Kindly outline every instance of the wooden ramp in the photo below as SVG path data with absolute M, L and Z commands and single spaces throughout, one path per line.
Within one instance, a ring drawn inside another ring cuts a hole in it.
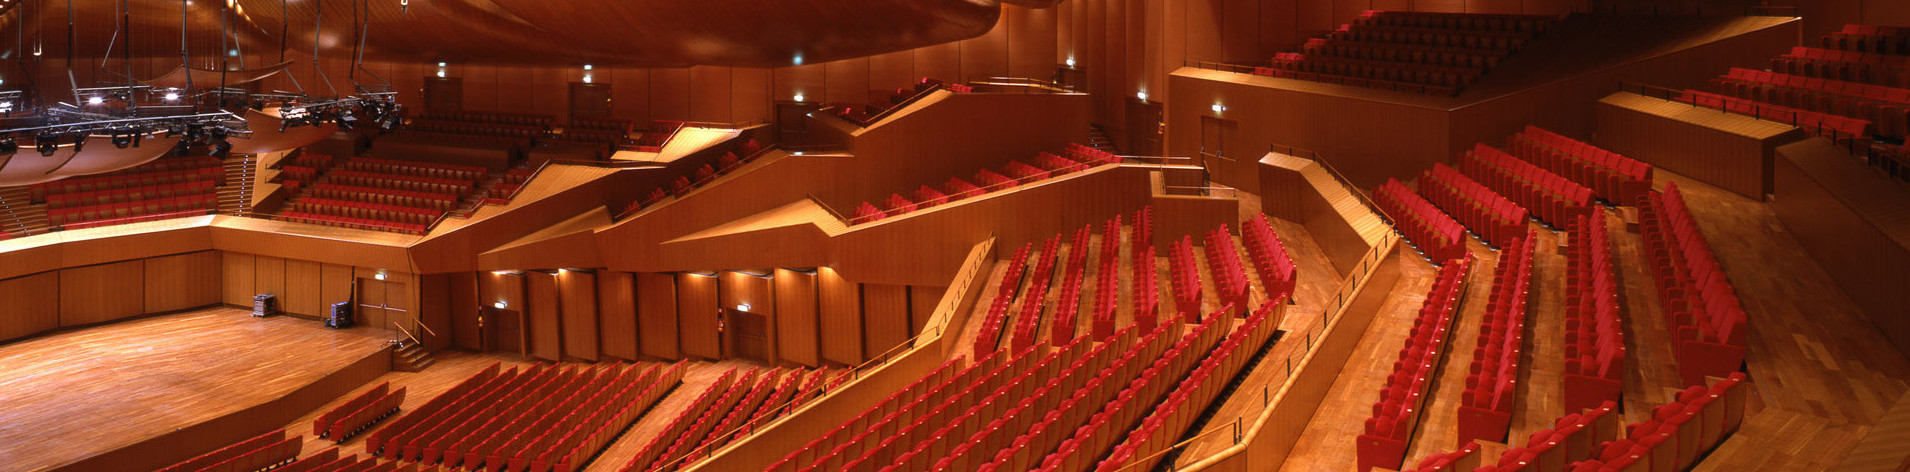
M 1837 472 L 1901 471 L 1910 470 L 1910 392 L 1897 399 L 1895 404 L 1862 439 L 1841 464 L 1830 470 Z

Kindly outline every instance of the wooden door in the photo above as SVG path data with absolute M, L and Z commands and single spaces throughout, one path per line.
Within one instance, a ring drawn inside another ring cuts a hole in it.
M 569 110 L 572 117 L 582 116 L 605 117 L 610 116 L 612 112 L 611 88 L 608 84 L 588 83 L 570 83 L 570 103 Z
M 764 315 L 726 307 L 724 325 L 726 333 L 724 350 L 729 357 L 764 363 L 771 363 L 769 348 L 769 319 Z
M 1131 98 L 1127 100 L 1128 105 L 1127 116 L 1128 151 L 1134 155 L 1147 156 L 1158 156 L 1162 154 L 1162 142 L 1164 122 L 1162 104 L 1158 102 L 1144 101 L 1137 98 Z
M 461 110 L 463 95 L 461 78 L 430 77 L 426 79 L 424 90 L 426 111 L 440 111 Z

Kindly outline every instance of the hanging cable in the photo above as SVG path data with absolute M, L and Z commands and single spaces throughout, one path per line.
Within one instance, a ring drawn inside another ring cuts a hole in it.
M 314 71 L 324 82 L 333 97 L 337 97 L 337 91 L 334 85 L 330 81 L 328 76 L 319 65 L 319 52 L 322 43 L 321 39 L 322 29 L 323 5 L 323 0 L 314 0 L 316 11 L 314 33 L 313 62 Z

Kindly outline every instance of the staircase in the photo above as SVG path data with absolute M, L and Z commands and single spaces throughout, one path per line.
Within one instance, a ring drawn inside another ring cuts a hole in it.
M 50 225 L 46 212 L 46 204 L 32 204 L 29 188 L 25 186 L 0 188 L 0 233 L 13 234 L 36 234 L 45 231 Z
M 1090 124 L 1089 139 L 1088 146 L 1095 149 L 1116 154 L 1121 154 L 1113 142 L 1099 125 Z
M 225 183 L 217 188 L 219 199 L 219 212 L 227 214 L 249 211 L 251 207 L 255 180 L 257 156 L 248 154 L 241 157 L 229 157 L 223 161 Z
M 434 363 L 434 359 L 429 351 L 416 343 L 400 342 L 393 352 L 392 363 L 392 370 L 406 372 L 419 372 Z

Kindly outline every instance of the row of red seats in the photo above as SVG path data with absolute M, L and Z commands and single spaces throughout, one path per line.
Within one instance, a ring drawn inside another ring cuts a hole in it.
M 466 440 L 478 435 L 476 419 L 491 420 L 509 412 L 530 410 L 521 400 L 533 397 L 568 401 L 567 395 L 554 393 L 559 391 L 578 392 L 592 389 L 586 383 L 590 377 L 576 369 L 558 368 L 546 365 L 535 365 L 522 372 L 507 372 L 490 382 L 491 388 L 463 395 L 459 402 L 394 438 L 379 454 L 384 458 L 431 463 L 449 460 L 452 465 L 460 465 L 467 455 L 456 452 L 454 441 Z
M 1010 347 L 1010 352 L 1017 352 L 1035 344 L 1034 336 L 1043 312 L 1053 276 L 1059 263 L 1060 234 L 1055 234 L 1044 242 L 1043 250 L 1037 261 L 1026 291 L 1018 299 L 1018 307 L 1016 311 Z
M 1275 299 L 1264 304 L 1214 347 L 1210 353 L 1198 350 L 1186 358 L 1200 361 L 1126 438 L 1121 445 L 1115 447 L 1107 459 L 1098 463 L 1095 470 L 1113 472 L 1135 467 L 1145 471 L 1154 469 L 1161 457 L 1159 453 L 1174 445 L 1201 417 L 1211 403 L 1226 389 L 1276 329 L 1279 317 L 1275 313 L 1284 300 Z
M 1369 470 L 1374 467 L 1399 468 L 1404 461 L 1408 446 L 1412 441 L 1434 372 L 1445 355 L 1451 327 L 1465 289 L 1465 279 L 1472 259 L 1468 257 L 1449 261 L 1440 268 L 1404 342 L 1376 402 L 1372 405 L 1372 414 L 1364 422 L 1362 432 L 1356 439 L 1357 470 Z
M 314 420 L 314 435 L 321 438 L 327 438 L 332 424 L 373 403 L 389 394 L 389 382 L 382 383 L 339 406 L 322 414 Z
M 1582 216 L 1584 221 L 1571 230 L 1566 260 L 1565 334 L 1562 403 L 1568 411 L 1580 411 L 1607 401 L 1617 401 L 1622 394 L 1626 351 L 1618 297 L 1619 289 L 1606 220 L 1602 212 Z
M 1114 155 L 1096 151 L 1090 153 L 1072 146 L 1064 151 L 1071 158 L 1045 152 L 1039 153 L 1032 161 L 1033 165 L 1020 161 L 1010 161 L 997 172 L 986 169 L 979 170 L 974 180 L 979 186 L 954 176 L 939 190 L 924 185 L 912 193 L 913 198 L 897 193 L 892 194 L 879 205 L 864 201 L 855 206 L 849 222 L 852 225 L 870 222 L 976 196 L 997 190 L 1027 184 L 1108 163 L 1118 162 L 1118 156 L 1112 162 L 1106 158 Z
M 1470 472 L 1477 468 L 1482 460 L 1479 443 L 1475 441 L 1470 441 L 1460 448 L 1453 451 L 1429 455 L 1419 460 L 1413 468 L 1404 470 L 1403 472 Z
M 336 200 L 344 200 L 419 208 L 426 208 L 442 212 L 449 210 L 458 203 L 457 197 L 447 194 L 386 189 L 330 183 L 320 183 L 310 187 L 305 196 Z
M 1464 174 L 1518 204 L 1538 219 L 1557 228 L 1563 228 L 1591 210 L 1592 190 L 1483 143 L 1479 143 L 1461 158 L 1460 166 Z
M 1419 194 L 1469 228 L 1474 235 L 1493 247 L 1503 247 L 1526 233 L 1526 209 L 1442 163 L 1435 163 L 1433 168 L 1421 173 L 1418 182 Z
M 594 115 L 573 115 L 565 127 L 567 131 L 573 129 L 599 130 L 628 133 L 635 129 L 636 121 L 631 119 Z
M 216 190 L 212 180 L 197 180 L 179 183 L 73 193 L 57 193 L 48 195 L 46 201 L 48 208 L 53 209 L 75 206 L 85 206 L 112 203 L 136 202 L 149 199 L 212 193 Z
M 337 170 L 329 173 L 325 178 L 328 182 L 367 187 L 437 193 L 462 197 L 470 192 L 474 186 L 472 182 L 443 179 L 342 170 Z
M 489 171 L 482 167 L 409 161 L 364 157 L 355 157 L 345 162 L 344 169 L 381 173 L 417 176 L 456 180 L 480 181 L 488 177 Z
M 486 200 L 487 204 L 507 205 L 513 196 L 534 176 L 536 169 L 518 167 L 507 170 L 500 180 L 489 189 Z M 658 191 L 661 189 L 652 189 Z
M 1537 242 L 1535 231 L 1529 230 L 1526 236 L 1510 243 L 1502 250 L 1493 274 L 1493 282 L 1480 326 L 1457 412 L 1456 430 L 1460 441 L 1477 439 L 1505 443 L 1516 404 L 1532 275 L 1532 261 Z
M 1049 333 L 1049 344 L 1053 346 L 1066 346 L 1074 341 L 1079 320 L 1078 311 L 1088 264 L 1089 249 L 1093 225 L 1089 224 L 1079 229 L 1068 251 L 1068 260 L 1065 266 L 1062 285 L 1050 324 Z
M 1532 432 L 1521 446 L 1507 448 L 1496 462 L 1474 470 L 1474 472 L 1545 472 L 1564 471 L 1569 463 L 1590 459 L 1593 450 L 1599 443 L 1617 439 L 1620 428 L 1620 415 L 1615 402 L 1607 401 L 1588 409 L 1566 409 L 1573 412 L 1555 420 L 1551 428 Z
M 303 436 L 295 436 L 288 439 L 284 430 L 279 429 L 209 452 L 161 469 L 159 472 L 190 472 L 206 470 L 225 472 L 235 472 L 242 469 L 237 466 L 258 464 L 258 467 L 246 468 L 241 470 L 253 471 L 282 463 L 296 457 L 303 444 Z
M 444 214 L 442 211 L 430 210 L 405 206 L 309 197 L 304 197 L 292 202 L 290 206 L 292 211 L 376 219 L 384 221 L 412 224 L 429 224 Z
M 1747 317 L 1735 292 L 1688 209 L 1678 185 L 1670 184 L 1662 194 L 1653 192 L 1638 213 L 1646 258 L 1651 262 L 1667 330 L 1671 335 L 1682 378 L 1686 385 L 1698 385 L 1706 377 L 1720 377 L 1739 370 L 1743 364 L 1746 347 L 1745 334 Z
M 1136 342 L 1137 331 L 1131 326 L 1120 331 L 1084 360 L 1068 367 L 1075 372 L 1099 372 L 1079 384 L 1051 382 L 1049 392 L 1072 393 L 1060 401 L 1043 404 L 1037 397 L 1024 400 L 1034 411 L 1023 411 L 1017 418 L 1028 418 L 1033 414 L 1038 419 L 1030 426 L 1025 422 L 1009 423 L 1005 428 L 1020 428 L 1021 434 L 991 454 L 985 447 L 980 452 L 983 459 L 992 458 L 990 462 L 981 466 L 977 470 L 1030 470 L 1050 451 L 1057 449 L 1080 427 L 1088 423 L 1099 408 L 1118 394 L 1122 388 L 1146 373 L 1144 369 L 1168 347 L 1166 342 L 1172 339 L 1166 329 L 1149 333 Z M 913 463 L 892 469 L 905 470 Z M 1010 429 L 1006 433 L 1013 434 L 1018 430 Z
M 288 164 L 281 167 L 279 174 L 284 181 L 289 182 L 311 182 L 317 180 L 320 174 L 329 168 L 311 167 Z M 298 185 L 287 185 L 295 188 Z
M 325 436 L 341 444 L 348 438 L 369 428 L 378 421 L 397 412 L 405 396 L 406 388 L 399 388 L 353 410 L 344 411 L 342 416 L 336 417 L 330 422 Z
M 401 223 L 367 218 L 351 217 L 328 214 L 300 212 L 296 211 L 284 211 L 279 214 L 279 220 L 294 222 L 372 231 L 380 231 L 414 235 L 423 235 L 427 233 L 428 225 L 422 224 Z
M 1897 87 L 1910 87 L 1910 56 L 1886 55 L 1798 46 L 1784 55 L 1772 59 L 1771 70 L 1781 73 Z
M 1033 246 L 1032 241 L 1022 247 L 1012 256 L 996 293 L 978 329 L 976 338 L 973 345 L 973 353 L 978 359 L 987 353 L 995 352 L 999 348 L 1001 330 L 1008 321 L 1008 312 L 1019 291 Z
M 555 122 L 555 116 L 542 114 L 531 114 L 511 112 L 467 110 L 434 110 L 422 113 L 421 119 L 432 120 L 524 126 L 547 127 Z
M 1120 285 L 1119 268 L 1122 227 L 1122 215 L 1118 215 L 1104 223 L 1101 235 L 1100 253 L 1096 270 L 1094 291 L 1092 296 L 1090 337 L 1097 341 L 1105 341 L 1114 333 L 1115 329 Z
M 1474 81 L 1484 73 L 1482 68 L 1457 67 L 1419 63 L 1360 59 L 1337 56 L 1327 56 L 1297 53 L 1278 53 L 1271 61 L 1271 68 L 1277 71 L 1330 75 L 1389 82 L 1405 83 L 1456 90 Z
M 676 434 L 660 435 L 647 444 L 637 458 L 656 457 L 644 470 L 665 472 L 685 468 L 712 450 L 706 447 L 715 443 L 718 437 L 740 425 L 739 412 L 743 415 L 752 415 L 771 394 L 782 378 L 782 372 L 771 369 L 753 369 L 739 376 L 724 389 L 724 393 L 702 410 L 686 410 L 677 417 L 672 426 L 690 417 L 696 418 Z M 736 371 L 732 370 L 726 376 L 731 375 Z M 634 461 L 628 465 L 638 465 Z
M 423 421 L 429 416 L 446 409 L 465 395 L 473 391 L 488 387 L 491 381 L 495 380 L 501 375 L 500 364 L 493 363 L 416 408 L 366 437 L 365 450 L 375 453 L 385 447 L 387 441 Z M 509 370 L 514 375 L 516 367 Z
M 196 212 L 201 214 L 214 210 L 218 207 L 218 195 L 208 193 L 202 194 L 150 199 L 127 202 L 50 209 L 46 212 L 50 224 L 56 226 L 65 226 L 70 229 L 77 228 L 71 224 L 107 220 L 116 220 L 149 215 L 167 215 L 185 212 Z
M 1891 55 L 1910 55 L 1910 32 L 1900 27 L 1873 25 L 1847 24 L 1841 30 L 1822 36 L 1821 41 L 1824 48 L 1864 53 L 1871 53 Z
M 1536 35 L 1538 31 L 1506 31 L 1367 25 L 1354 23 L 1342 25 L 1328 35 L 1327 39 L 1392 43 L 1491 50 L 1508 55 Z
M 547 127 L 527 125 L 512 125 L 447 121 L 424 119 L 415 119 L 406 125 L 405 129 L 421 132 L 455 135 L 470 135 L 503 138 L 520 141 L 531 141 L 544 137 L 547 131 Z
M 1724 95 L 1807 110 L 1861 119 L 1871 122 L 1876 133 L 1883 136 L 1905 137 L 1910 131 L 1910 89 L 1823 79 L 1739 68 L 1732 68 L 1727 74 L 1713 80 Z
M 1722 443 L 1742 425 L 1751 387 L 1743 374 L 1734 372 L 1729 377 L 1710 382 L 1708 387 L 1698 384 L 1679 392 L 1676 401 L 1651 409 L 1651 419 L 1626 426 L 1626 438 L 1602 443 L 1596 446 L 1591 455 L 1593 459 L 1572 463 L 1566 470 L 1577 472 L 1648 470 L 1654 471 L 1689 470 L 1697 460 Z
M 290 164 L 314 168 L 330 168 L 335 162 L 335 157 L 330 155 L 322 154 L 301 150 L 294 155 L 289 157 Z
M 1376 204 L 1392 218 L 1395 228 L 1428 259 L 1437 262 L 1463 258 L 1467 251 L 1462 225 L 1396 179 L 1389 178 L 1387 182 L 1373 192 Z
M 1130 254 L 1130 271 L 1129 288 L 1132 320 L 1135 326 L 1145 332 L 1151 332 L 1160 321 L 1160 303 L 1153 237 L 1153 215 L 1150 204 L 1137 211 L 1129 242 Z
M 1397 62 L 1444 67 L 1483 70 L 1495 65 L 1504 57 L 1492 51 L 1449 47 L 1408 45 L 1359 41 L 1331 41 L 1324 38 L 1311 38 L 1301 46 L 1301 53 L 1310 56 L 1321 56 L 1370 61 Z
M 1261 283 L 1267 299 L 1291 299 L 1297 286 L 1296 267 L 1290 255 L 1264 214 L 1259 214 L 1241 227 L 1242 239 Z
M 1181 239 L 1174 242 L 1169 248 L 1168 261 L 1168 276 L 1178 317 L 1183 323 L 1200 323 L 1201 305 L 1203 300 L 1202 285 L 1195 258 L 1191 235 L 1184 235 Z
M 653 188 L 647 196 L 633 201 L 624 207 L 620 215 L 629 215 L 658 203 L 672 196 L 680 197 L 711 182 L 718 176 L 725 175 L 762 156 L 765 148 L 754 139 L 750 138 L 716 158 L 714 166 L 706 156 L 699 160 L 681 159 L 670 164 L 674 167 L 679 168 L 690 167 L 688 173 L 681 173 L 668 183 L 669 188 L 667 192 L 661 187 Z M 528 181 L 528 172 L 523 178 Z
M 337 447 L 332 447 L 272 470 L 276 472 L 308 472 L 354 470 L 348 466 L 355 466 L 358 462 L 355 455 L 349 456 L 350 462 L 346 462 L 341 458 Z M 406 472 L 416 472 L 416 464 Z
M 1007 361 L 1010 356 L 992 351 L 987 355 L 978 358 L 970 365 L 966 356 L 960 355 L 943 363 L 839 426 L 818 436 L 770 466 L 766 470 L 787 472 L 806 467 L 819 459 L 833 454 L 862 435 L 880 428 L 900 428 L 892 423 L 913 421 L 916 414 L 924 411 L 919 407 L 930 402 L 937 403 L 954 393 L 957 388 L 988 381 L 983 375 L 997 368 L 1022 363 L 1032 365 L 1034 356 L 1025 356 L 1012 363 Z M 635 467 L 626 467 L 623 472 L 634 472 Z
M 1653 166 L 1538 127 L 1528 125 L 1510 140 L 1509 147 L 1513 155 L 1592 190 L 1595 195 L 1615 204 L 1624 205 L 1635 204 L 1651 187 Z
M 1869 135 L 1872 128 L 1872 122 L 1854 118 L 1757 102 L 1750 100 L 1693 90 L 1682 91 L 1676 101 L 1755 117 L 1766 120 L 1791 124 L 1817 135 L 1830 139 L 1842 146 L 1854 149 L 1868 149 L 1873 140 Z
M 56 181 L 29 185 L 30 199 L 35 202 L 46 202 L 50 195 L 87 192 L 137 187 L 147 187 L 204 180 L 209 180 L 222 185 L 224 177 L 222 168 L 215 166 L 166 171 L 114 174 L 73 177 Z
M 687 367 L 680 363 L 674 365 L 599 369 L 600 375 L 583 374 L 574 376 L 570 385 L 548 388 L 536 399 L 516 399 L 509 395 L 501 397 L 516 404 L 491 409 L 492 418 L 473 418 L 456 431 L 477 432 L 457 440 L 441 440 L 424 450 L 428 460 L 432 448 L 439 449 L 443 464 L 495 469 L 501 465 L 516 470 L 528 469 L 536 472 L 581 470 L 582 463 L 597 453 L 677 384 Z M 486 429 L 496 431 L 487 437 L 483 433 Z
M 1204 342 L 1213 334 L 1224 333 L 1227 329 L 1218 325 L 1231 325 L 1232 317 L 1212 316 L 1206 322 L 1187 331 L 1172 346 L 1158 354 L 1138 355 L 1134 367 L 1145 367 L 1130 382 L 1110 385 L 1117 391 L 1098 405 L 1099 409 L 1069 436 L 1041 459 L 1041 471 L 1076 471 L 1091 470 L 1104 458 L 1121 446 L 1170 393 L 1187 374 L 1197 367 L 1197 363 L 1212 345 Z M 1168 324 L 1149 335 L 1168 341 L 1172 336 L 1165 336 L 1179 324 Z M 1130 456 L 1142 445 L 1128 446 Z
M 1224 223 L 1219 227 L 1207 233 L 1203 240 L 1203 247 L 1208 265 L 1208 279 L 1212 280 L 1218 303 L 1244 309 L 1248 307 L 1251 286 L 1247 279 L 1246 271 L 1240 260 L 1238 247 L 1228 227 Z M 1231 313 L 1227 316 L 1244 316 L 1246 313 Z
M 1527 33 L 1534 33 L 1544 30 L 1555 21 L 1552 17 L 1537 15 L 1491 14 L 1374 10 L 1367 10 L 1352 21 L 1355 25 L 1389 26 L 1416 28 L 1449 29 L 1473 31 L 1505 31 Z

